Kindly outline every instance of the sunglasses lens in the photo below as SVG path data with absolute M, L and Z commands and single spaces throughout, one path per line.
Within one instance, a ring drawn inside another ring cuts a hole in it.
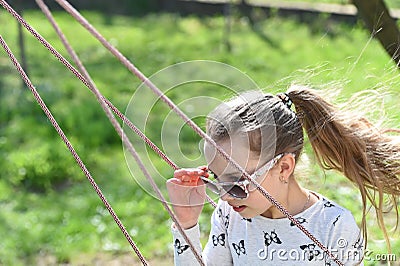
M 224 187 L 224 190 L 228 192 L 227 193 L 236 198 L 242 199 L 247 198 L 247 194 L 240 186 L 236 185 L 232 186 L 230 186 L 225 189 Z
M 219 194 L 220 191 L 219 190 L 217 186 L 211 183 L 206 180 L 202 179 L 206 185 L 206 187 L 212 191 L 213 192 L 217 194 Z
M 234 185 L 228 184 L 230 185 L 225 185 L 221 184 L 222 190 L 223 190 L 227 193 L 233 197 L 241 199 L 245 199 L 248 196 L 246 192 L 243 188 L 238 185 Z M 213 192 L 221 196 L 220 192 L 221 193 L 220 187 L 219 187 L 210 180 L 209 180 L 206 178 L 201 178 L 204 183 L 205 183 L 207 188 L 211 190 Z

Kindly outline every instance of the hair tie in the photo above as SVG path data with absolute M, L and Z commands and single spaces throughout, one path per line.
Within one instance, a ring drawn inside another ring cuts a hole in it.
M 287 93 L 279 93 L 276 95 L 285 105 L 286 106 L 287 106 L 290 110 L 293 103 L 291 99 L 290 98 Z

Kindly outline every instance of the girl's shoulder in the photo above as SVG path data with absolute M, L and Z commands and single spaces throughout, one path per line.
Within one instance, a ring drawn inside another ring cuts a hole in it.
M 300 213 L 301 215 L 312 216 L 318 216 L 323 219 L 330 219 L 334 218 L 335 219 L 339 216 L 343 216 L 349 218 L 349 217 L 353 217 L 350 211 L 344 207 L 340 205 L 334 201 L 318 193 L 311 191 L 314 195 L 316 195 L 319 199 L 316 203 L 309 208 L 304 211 L 305 212 Z
M 324 232 L 333 236 L 341 237 L 350 236 L 353 238 L 353 235 L 359 235 L 359 228 L 351 211 L 324 196 L 314 192 L 318 196 L 320 200 L 312 206 L 306 210 L 295 217 L 299 217 L 299 215 L 305 218 L 308 222 L 308 228 L 313 231 L 322 233 Z

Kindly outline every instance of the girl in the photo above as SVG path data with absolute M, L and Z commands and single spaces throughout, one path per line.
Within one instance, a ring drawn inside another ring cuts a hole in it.
M 353 114 L 341 112 L 322 98 L 313 90 L 306 87 L 292 86 L 286 93 L 275 96 L 254 91 L 240 95 L 216 108 L 208 117 L 207 134 L 223 149 L 299 222 L 345 265 L 355 265 L 362 264 L 364 244 L 367 239 L 365 217 L 368 199 L 375 208 L 379 223 L 388 240 L 382 216 L 383 208 L 383 193 L 388 194 L 397 208 L 397 198 L 400 193 L 400 181 L 398 177 L 400 168 L 400 145 L 397 137 L 386 135 L 363 118 Z M 212 145 L 206 143 L 204 149 L 207 166 L 196 169 L 182 169 L 175 171 L 174 178 L 167 180 L 167 187 L 174 211 L 180 223 L 206 265 L 284 265 L 334 265 L 331 258 L 303 233 L 270 202 L 234 167 L 219 154 Z M 363 204 L 362 234 L 350 212 L 336 203 L 315 192 L 302 187 L 292 174 L 303 148 L 303 127 L 307 133 L 319 164 L 325 169 L 337 169 L 359 188 Z M 221 197 L 211 219 L 212 226 L 209 239 L 203 251 L 201 249 L 198 219 L 203 207 L 206 186 Z M 199 265 L 188 245 L 173 224 L 172 229 L 175 251 L 175 265 Z M 296 112 L 290 110 L 293 102 Z

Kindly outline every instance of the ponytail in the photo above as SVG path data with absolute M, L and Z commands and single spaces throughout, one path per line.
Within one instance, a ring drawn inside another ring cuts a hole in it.
M 399 222 L 399 213 L 397 207 L 398 197 L 400 193 L 400 136 L 387 135 L 387 130 L 376 127 L 365 118 L 349 111 L 341 110 L 325 100 L 314 90 L 301 86 L 292 86 L 286 94 L 294 104 L 299 120 L 306 132 L 315 153 L 318 162 L 323 168 L 328 170 L 333 169 L 342 172 L 344 176 L 354 183 L 360 191 L 363 205 L 363 215 L 361 225 L 365 243 L 367 242 L 366 218 L 367 208 L 367 199 L 375 209 L 379 226 L 382 230 L 389 250 L 391 249 L 388 235 L 383 218 L 386 194 L 396 211 L 396 229 Z

